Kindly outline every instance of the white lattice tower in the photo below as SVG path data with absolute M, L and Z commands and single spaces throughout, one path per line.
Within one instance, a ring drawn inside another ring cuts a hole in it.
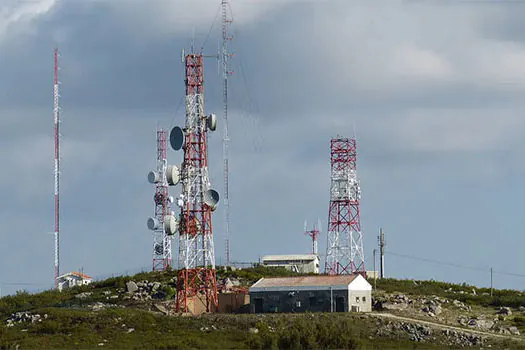
M 149 225 L 153 232 L 153 271 L 160 271 L 165 269 L 172 264 L 172 237 L 166 233 L 165 224 L 166 216 L 171 214 L 170 209 L 169 185 L 167 179 L 167 172 L 168 168 L 167 161 L 167 131 L 160 128 L 157 132 L 157 163 L 155 175 L 156 178 L 151 182 L 155 183 L 154 208 L 154 214 L 155 224 Z
M 55 153 L 54 162 L 54 227 L 55 225 L 54 234 L 54 282 L 55 288 L 58 288 L 58 279 L 60 272 L 60 223 L 60 204 L 60 143 L 60 105 L 59 100 L 60 96 L 59 87 L 59 77 L 58 73 L 59 69 L 58 62 L 59 53 L 57 48 L 54 49 L 54 79 L 53 96 L 54 102 L 53 106 L 54 122 L 54 155 Z
M 222 20 L 222 44 L 221 53 L 222 67 L 223 89 L 223 115 L 224 121 L 223 144 L 223 160 L 224 182 L 224 196 L 223 200 L 225 223 L 225 248 L 226 266 L 230 265 L 231 234 L 230 230 L 229 195 L 229 142 L 230 140 L 228 126 L 228 78 L 232 73 L 229 66 L 229 60 L 232 55 L 229 51 L 228 44 L 232 37 L 229 33 L 229 28 L 232 21 L 231 16 L 229 16 L 229 0 L 221 0 Z

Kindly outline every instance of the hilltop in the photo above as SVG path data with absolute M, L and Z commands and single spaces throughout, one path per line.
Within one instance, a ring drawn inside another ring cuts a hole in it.
M 61 292 L 52 290 L 37 294 L 22 292 L 0 299 L 0 349 L 73 348 L 154 348 L 158 349 L 189 348 L 384 348 L 409 348 L 440 349 L 464 347 L 525 349 L 525 293 L 509 290 L 495 290 L 492 297 L 489 289 L 431 281 L 397 280 L 393 279 L 377 280 L 377 289 L 373 294 L 374 312 L 367 314 L 339 313 L 307 314 L 210 314 L 193 317 L 175 315 L 173 301 L 175 290 L 176 270 L 115 277 Z M 263 276 L 278 276 L 295 275 L 285 270 L 258 267 L 234 271 L 218 271 L 219 281 L 228 277 L 242 288 L 250 285 Z

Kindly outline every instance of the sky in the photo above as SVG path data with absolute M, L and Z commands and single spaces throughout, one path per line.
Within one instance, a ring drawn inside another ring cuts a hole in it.
M 525 192 L 525 101 L 525 4 L 514 1 L 448 1 L 386 0 L 368 1 L 232 0 L 232 74 L 229 80 L 231 253 L 232 261 L 252 262 L 267 254 L 309 253 L 311 242 L 303 233 L 304 220 L 323 222 L 318 248 L 325 253 L 330 181 L 330 137 L 356 135 L 358 143 L 358 172 L 362 186 L 361 219 L 367 270 L 371 270 L 380 226 L 386 234 L 385 273 L 387 277 L 442 280 L 488 287 L 492 268 L 495 288 L 525 289 L 524 216 L 521 209 Z M 152 237 L 145 220 L 153 214 L 153 186 L 147 182 L 147 173 L 155 167 L 156 127 L 170 128 L 184 124 L 182 48 L 189 49 L 192 41 L 208 55 L 215 55 L 220 35 L 219 0 L 179 1 L 157 0 L 41 0 L 27 1 L 3 0 L 0 5 L 0 137 L 2 169 L 0 187 L 0 294 L 14 293 L 18 289 L 40 290 L 53 287 L 53 48 L 59 46 L 62 119 L 61 228 L 61 272 L 83 270 L 96 278 L 151 269 Z M 205 59 L 205 112 L 222 115 L 222 89 L 216 59 Z M 222 194 L 222 117 L 217 131 L 208 137 L 211 185 Z M 216 263 L 224 263 L 224 214 L 220 205 L 213 217 Z M 169 164 L 180 164 L 183 155 L 170 149 Z

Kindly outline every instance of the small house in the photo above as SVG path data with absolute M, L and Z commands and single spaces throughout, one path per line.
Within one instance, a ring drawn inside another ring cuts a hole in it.
M 330 276 L 326 275 L 316 276 L 288 277 L 276 278 L 262 278 L 249 288 L 250 300 L 250 308 L 252 313 L 274 313 L 281 312 L 286 313 L 309 312 L 371 312 L 372 308 L 371 301 L 371 295 L 372 287 L 362 275 L 358 274 L 344 275 Z
M 71 272 L 65 274 L 58 277 L 58 287 L 59 291 L 77 286 L 80 286 L 90 284 L 93 280 L 93 278 L 89 276 L 79 272 Z

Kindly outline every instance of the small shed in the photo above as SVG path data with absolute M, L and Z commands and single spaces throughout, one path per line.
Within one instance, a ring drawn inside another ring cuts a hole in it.
M 371 295 L 372 287 L 362 275 L 358 274 L 330 276 L 326 275 L 318 276 L 287 277 L 277 278 L 262 278 L 249 288 L 251 313 L 261 313 L 282 312 L 286 313 L 303 312 L 372 312 Z

